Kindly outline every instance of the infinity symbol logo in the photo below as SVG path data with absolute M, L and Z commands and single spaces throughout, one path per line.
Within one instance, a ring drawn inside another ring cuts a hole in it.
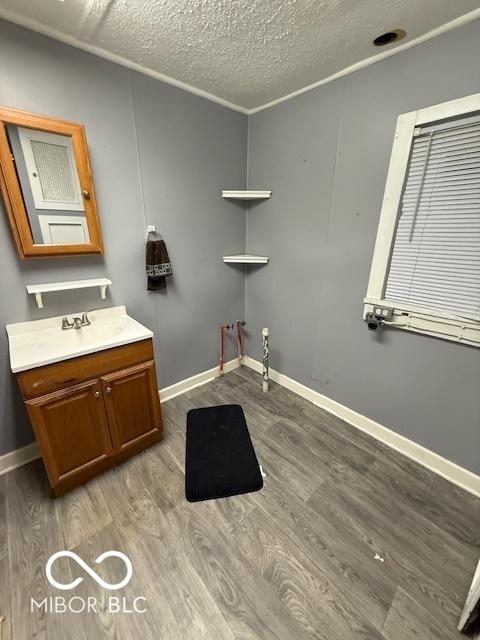
M 63 590 L 69 590 L 74 588 L 82 582 L 83 578 L 79 577 L 70 583 L 66 584 L 60 583 L 53 578 L 51 570 L 53 565 L 58 558 L 63 557 L 69 557 L 76 561 L 95 581 L 105 589 L 112 590 L 117 590 L 122 588 L 130 581 L 133 572 L 132 565 L 128 557 L 124 554 L 118 551 L 111 550 L 103 553 L 94 560 L 96 564 L 102 563 L 104 559 L 114 556 L 122 559 L 125 564 L 127 571 L 125 578 L 121 581 L 115 584 L 107 583 L 76 554 L 70 551 L 60 551 L 52 555 L 49 559 L 46 565 L 46 576 L 50 583 L 57 588 Z

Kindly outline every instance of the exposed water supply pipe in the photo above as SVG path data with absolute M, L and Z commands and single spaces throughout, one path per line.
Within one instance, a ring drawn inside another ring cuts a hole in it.
M 239 361 L 239 365 L 243 367 L 244 359 L 244 347 L 243 328 L 246 324 L 246 322 L 237 320 L 236 323 L 236 329 L 237 349 L 237 353 Z
M 225 331 L 235 329 L 236 331 L 236 335 L 237 355 L 240 366 L 243 366 L 244 354 L 244 345 L 243 328 L 247 322 L 238 320 L 234 323 L 224 323 L 220 325 L 220 359 L 219 363 L 220 373 L 222 375 L 224 371 L 225 345 Z
M 225 341 L 225 330 L 233 329 L 235 325 L 228 323 L 224 323 L 220 325 L 220 362 L 219 360 L 220 375 L 224 374 L 223 373 L 224 365 Z

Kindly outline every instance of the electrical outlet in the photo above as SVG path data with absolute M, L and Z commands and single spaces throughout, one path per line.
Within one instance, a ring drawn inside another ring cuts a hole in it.
M 393 313 L 393 308 L 375 305 L 373 311 L 374 315 L 380 317 L 384 319 L 388 319 L 392 317 Z

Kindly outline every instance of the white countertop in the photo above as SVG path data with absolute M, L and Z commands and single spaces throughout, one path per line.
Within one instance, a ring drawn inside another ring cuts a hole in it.
M 147 339 L 153 337 L 153 332 L 126 314 L 125 305 L 87 312 L 91 325 L 76 329 L 61 330 L 62 316 L 6 325 L 9 344 L 11 371 L 15 373 L 99 351 Z M 83 312 L 67 314 L 69 320 L 74 316 L 81 317 Z

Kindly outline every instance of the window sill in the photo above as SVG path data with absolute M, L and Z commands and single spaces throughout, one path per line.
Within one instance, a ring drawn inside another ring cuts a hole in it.
M 364 298 L 364 319 L 367 313 L 372 313 L 376 304 L 394 308 L 392 319 L 386 320 L 385 325 L 418 333 L 436 337 L 473 346 L 480 347 L 480 321 L 469 319 L 435 310 L 418 307 L 405 303 L 399 303 L 389 300 L 381 300 L 370 298 Z

